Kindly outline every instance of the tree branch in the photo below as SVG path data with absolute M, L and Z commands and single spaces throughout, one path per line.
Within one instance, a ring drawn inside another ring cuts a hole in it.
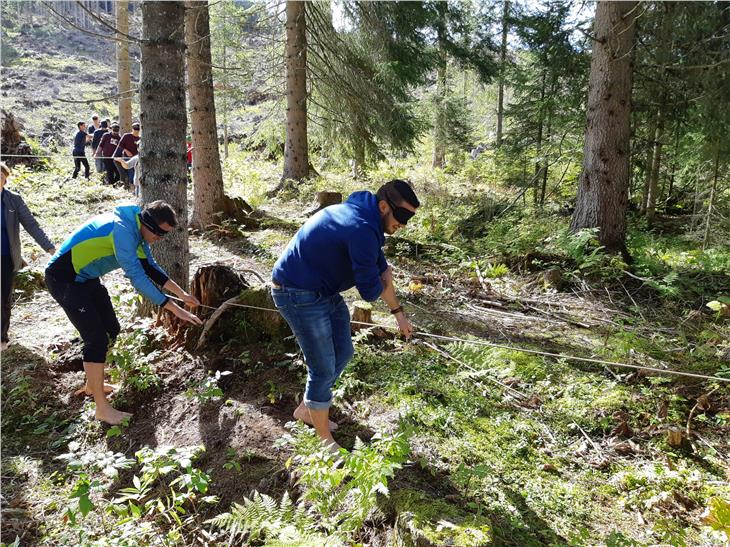
M 75 29 L 80 31 L 86 34 L 107 40 L 125 43 L 142 43 L 143 39 L 138 39 L 130 40 L 93 32 L 80 27 L 53 8 L 51 2 L 43 1 L 43 5 L 47 8 L 59 18 Z
M 76 4 L 80 6 L 84 11 L 90 15 L 99 22 L 112 31 L 117 35 L 122 36 L 134 42 L 139 43 L 141 38 L 126 34 L 121 32 L 115 27 L 107 22 L 101 17 L 97 14 L 87 8 L 81 1 L 77 0 Z

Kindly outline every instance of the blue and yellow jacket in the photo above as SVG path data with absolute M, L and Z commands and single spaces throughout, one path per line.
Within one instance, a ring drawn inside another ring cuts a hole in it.
M 165 271 L 155 262 L 148 243 L 143 240 L 140 229 L 141 223 L 140 218 L 141 208 L 136 205 L 123 205 L 115 208 L 113 212 L 98 215 L 79 227 L 61 246 L 48 263 L 46 273 L 61 281 L 82 283 L 98 278 L 111 271 L 121 267 L 135 288 L 156 305 L 164 305 L 168 299 L 156 285 L 163 286 L 169 278 Z

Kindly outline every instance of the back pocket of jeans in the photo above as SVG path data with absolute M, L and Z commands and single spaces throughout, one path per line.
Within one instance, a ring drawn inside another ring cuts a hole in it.
M 296 307 L 309 306 L 317 304 L 321 299 L 321 295 L 319 292 L 311 291 L 293 291 L 289 293 L 289 295 L 292 302 Z

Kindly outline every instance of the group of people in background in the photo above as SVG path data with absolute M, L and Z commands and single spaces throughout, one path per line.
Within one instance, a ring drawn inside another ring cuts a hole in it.
M 106 183 L 111 184 L 121 182 L 128 188 L 137 190 L 136 172 L 135 167 L 138 161 L 139 147 L 141 126 L 139 122 L 134 122 L 131 127 L 132 131 L 121 135 L 120 130 L 120 125 L 117 121 L 100 120 L 98 115 L 93 114 L 91 125 L 87 126 L 86 122 L 81 121 L 77 123 L 78 130 L 74 138 L 72 154 L 74 161 L 74 168 L 72 177 L 76 179 L 83 165 L 85 171 L 84 176 L 88 179 L 90 175 L 90 167 L 86 155 L 86 147 L 90 145 L 95 163 L 96 171 L 105 174 Z

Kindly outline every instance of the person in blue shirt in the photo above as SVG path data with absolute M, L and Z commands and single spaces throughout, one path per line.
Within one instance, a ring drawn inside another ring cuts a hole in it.
M 395 179 L 381 186 L 376 195 L 366 191 L 355 192 L 343 204 L 333 205 L 317 213 L 302 226 L 278 259 L 272 271 L 272 297 L 277 308 L 292 329 L 305 358 L 308 374 L 303 401 L 294 412 L 294 417 L 313 426 L 324 442 L 334 451 L 340 448 L 331 434 L 337 425 L 329 420 L 329 409 L 332 403 L 332 387 L 354 352 L 351 336 L 349 311 L 340 293 L 355 286 L 364 300 L 373 301 L 380 298 L 388 305 L 402 334 L 410 338 L 413 328 L 395 294 L 392 272 L 382 251 L 386 234 L 392 234 L 405 226 L 420 204 L 411 186 L 406 181 Z
M 74 143 L 72 153 L 74 160 L 74 170 L 72 176 L 75 180 L 80 170 L 82 164 L 85 170 L 85 178 L 89 180 L 90 172 L 90 167 L 85 154 L 85 150 L 86 144 L 92 140 L 92 136 L 87 133 L 87 127 L 85 122 L 78 122 L 77 124 L 78 130 L 74 138 Z
M 45 274 L 46 283 L 50 293 L 61 306 L 69 319 L 79 332 L 83 341 L 83 358 L 86 375 L 86 393 L 93 396 L 96 404 L 96 419 L 112 424 L 118 424 L 131 414 L 115 410 L 105 397 L 104 370 L 109 341 L 117 338 L 120 328 L 106 288 L 100 282 L 100 277 L 113 270 L 122 268 L 136 290 L 156 305 L 164 307 L 182 320 L 195 324 L 203 324 L 198 317 L 177 305 L 162 292 L 160 287 L 173 293 L 187 305 L 198 306 L 200 302 L 175 283 L 155 261 L 151 254 L 150 245 L 160 240 L 177 225 L 176 214 L 169 204 L 159 200 L 150 203 L 143 209 L 136 205 L 120 205 L 111 212 L 94 217 L 78 228 L 62 245 L 48 263 Z

